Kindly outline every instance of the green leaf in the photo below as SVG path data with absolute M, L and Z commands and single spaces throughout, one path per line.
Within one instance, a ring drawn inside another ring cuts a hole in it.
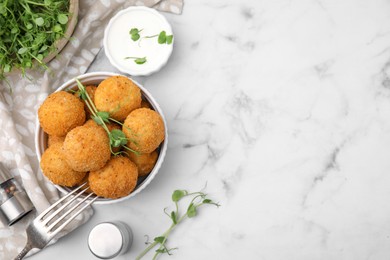
M 173 35 L 168 35 L 166 38 L 166 43 L 168 44 L 172 44 L 173 40 Z
M 165 44 L 166 42 L 166 33 L 165 31 L 161 31 L 158 37 L 158 43 L 161 44 Z
M 41 17 L 39 17 L 35 19 L 35 22 L 37 26 L 42 26 L 44 23 L 44 19 Z
M 175 190 L 172 195 L 172 201 L 177 202 L 182 198 L 188 194 L 189 193 L 185 190 Z
M 125 139 L 126 137 L 123 131 L 122 131 L 118 129 L 114 129 L 111 131 L 111 135 L 116 139 L 120 139 L 121 138 Z
M 68 16 L 65 14 L 59 14 L 57 18 L 58 22 L 63 25 L 67 24 L 68 22 Z
M 167 252 L 168 251 L 164 248 L 159 249 L 155 250 L 155 252 L 160 253 L 162 254 Z
M 80 91 L 79 93 L 79 97 L 83 100 L 87 100 L 87 96 L 85 91 Z M 100 120 L 99 121 L 100 123 Z
M 13 29 L 12 27 L 11 33 L 14 34 L 18 32 L 18 28 L 14 27 Z
M 155 236 L 154 241 L 160 243 L 161 245 L 164 241 L 165 237 L 163 236 L 158 236 L 160 237 L 156 237 Z
M 187 216 L 190 218 L 197 216 L 195 215 L 197 214 L 195 205 L 192 203 L 191 203 L 188 208 L 187 211 Z
M 62 26 L 60 24 L 56 24 L 53 28 L 53 31 L 56 32 L 61 32 L 62 30 Z M 57 38 L 57 33 L 56 36 Z
M 108 112 L 103 111 L 99 111 L 95 114 L 97 114 L 97 116 L 101 118 L 104 122 L 109 123 L 109 119 L 110 115 Z
M 175 211 L 172 211 L 171 214 L 171 218 L 174 224 L 177 224 L 177 217 Z
M 122 131 L 118 129 L 115 129 L 111 131 L 109 136 L 110 138 L 110 145 L 114 147 L 118 147 L 123 146 L 127 144 L 127 139 L 123 131 Z
M 6 64 L 3 69 L 3 70 L 5 73 L 10 72 L 11 68 L 12 67 L 8 64 Z
M 143 58 L 136 58 L 134 61 L 135 63 L 140 65 L 145 63 L 147 61 L 146 57 L 141 57 Z
M 138 41 L 136 40 L 140 39 L 140 35 L 138 34 L 133 34 L 132 36 L 131 34 L 131 39 L 134 41 Z
M 48 46 L 47 45 L 43 45 L 40 49 L 39 51 L 42 52 L 46 50 L 47 50 Z
M 26 25 L 27 30 L 28 29 L 29 30 L 33 28 L 33 24 L 29 23 Z
M 139 29 L 137 28 L 133 28 L 129 31 L 130 35 L 137 34 L 139 33 Z
M 24 47 L 23 47 L 18 50 L 18 54 L 24 54 L 28 49 Z
M 208 199 L 204 199 L 203 202 L 204 204 L 208 204 L 212 203 L 212 200 Z
M 129 32 L 130 36 L 131 34 L 131 39 L 134 41 L 136 41 L 140 39 L 140 35 L 139 34 L 140 30 L 136 28 L 132 28 Z
M 92 116 L 92 119 L 99 125 L 103 125 L 102 121 L 101 121 L 100 117 L 96 116 Z

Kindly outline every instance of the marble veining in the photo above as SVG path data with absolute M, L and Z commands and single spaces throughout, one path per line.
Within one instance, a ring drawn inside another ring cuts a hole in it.
M 147 189 L 132 199 L 115 205 L 96 206 L 96 215 L 84 226 L 31 259 L 42 259 L 80 257 L 84 259 L 94 259 L 89 253 L 85 243 L 88 231 L 98 222 L 121 219 L 133 228 L 135 239 L 131 252 L 116 259 L 132 259 L 145 245 L 145 235 L 151 237 L 163 232 L 170 222 L 161 210 L 170 204 L 170 194 L 175 188 L 198 190 L 205 186 L 208 193 L 223 205 L 219 208 L 202 208 L 195 219 L 187 221 L 172 234 L 169 244 L 180 249 L 160 259 L 256 259 L 275 260 L 290 259 L 303 260 L 324 259 L 369 260 L 390 258 L 390 174 L 390 2 L 384 0 L 362 1 L 310 0 L 244 1 L 230 0 L 190 0 L 185 2 L 184 13 L 179 16 L 164 14 L 172 25 L 175 36 L 175 45 L 171 59 L 165 68 L 152 76 L 135 78 L 148 89 L 160 104 L 168 121 L 169 133 L 169 149 L 162 169 Z M 89 70 L 115 71 L 101 51 Z

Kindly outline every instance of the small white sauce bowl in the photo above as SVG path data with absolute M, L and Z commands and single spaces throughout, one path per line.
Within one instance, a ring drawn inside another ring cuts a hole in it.
M 112 65 L 122 72 L 135 76 L 146 76 L 158 71 L 166 64 L 173 50 L 174 36 L 172 44 L 158 44 L 158 37 L 141 39 L 144 36 L 158 35 L 161 31 L 165 31 L 167 35 L 173 35 L 172 29 L 165 17 L 153 9 L 145 7 L 130 7 L 117 13 L 110 21 L 105 30 L 103 42 L 105 53 Z M 140 32 L 141 40 L 133 41 L 129 32 L 133 27 L 143 31 Z M 137 57 L 141 58 L 146 57 L 147 61 L 143 64 L 136 64 L 133 59 L 126 59 L 126 57 Z
M 141 178 L 138 180 L 136 188 L 127 196 L 121 198 L 115 199 L 98 198 L 94 203 L 97 204 L 110 204 L 122 201 L 132 197 L 139 193 L 142 190 L 149 184 L 158 172 L 163 162 L 167 150 L 168 140 L 168 133 L 167 124 L 163 113 L 159 105 L 149 92 L 140 84 L 132 79 L 132 80 L 141 90 L 142 98 L 149 102 L 153 110 L 160 114 L 163 120 L 165 128 L 165 138 L 158 148 L 159 154 L 157 161 L 152 171 L 145 178 Z M 46 149 L 48 136 L 40 126 L 38 115 L 36 120 L 35 143 L 36 153 L 40 163 L 42 155 Z M 93 72 L 91 73 L 84 74 L 77 77 L 83 85 L 97 85 L 108 77 L 120 75 L 115 73 L 107 72 Z M 60 86 L 55 92 L 71 89 L 77 90 L 77 84 L 75 79 L 71 79 Z M 55 186 L 61 193 L 68 194 L 72 189 L 72 188 L 56 185 Z M 80 198 L 84 198 L 83 194 Z

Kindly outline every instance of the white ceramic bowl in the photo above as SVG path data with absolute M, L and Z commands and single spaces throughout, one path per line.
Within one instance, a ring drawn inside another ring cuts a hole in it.
M 134 80 L 133 81 L 141 90 L 142 98 L 149 102 L 153 109 L 160 114 L 163 120 L 165 128 L 165 139 L 159 147 L 159 155 L 156 164 L 150 174 L 145 177 L 138 180 L 137 185 L 133 192 L 128 195 L 128 196 L 116 199 L 112 199 L 98 198 L 95 202 L 95 204 L 108 204 L 118 202 L 133 197 L 146 187 L 153 179 L 159 170 L 163 162 L 166 153 L 168 141 L 168 133 L 166 121 L 161 108 L 149 92 Z M 76 77 L 85 85 L 98 85 L 100 82 L 109 77 L 119 75 L 114 73 L 106 72 L 92 72 L 94 73 L 89 73 Z M 47 135 L 41 128 L 37 116 L 36 124 L 35 143 L 36 153 L 39 161 L 41 161 L 41 157 L 47 146 Z M 77 84 L 74 78 L 66 82 L 59 87 L 56 92 L 69 89 L 77 89 Z M 65 194 L 69 193 L 73 188 L 64 187 L 59 185 L 55 185 L 59 191 Z
M 140 41 L 133 41 L 129 32 L 133 27 L 143 31 L 140 32 L 141 39 L 144 36 L 158 35 L 162 31 L 166 31 L 166 35 L 173 35 L 172 29 L 165 17 L 152 8 L 142 7 L 130 7 L 117 13 L 110 21 L 106 27 L 103 40 L 105 53 L 112 65 L 122 72 L 135 76 L 146 76 L 158 71 L 166 64 L 173 50 L 174 38 L 172 44 L 159 44 L 156 38 L 143 39 Z M 136 64 L 133 59 L 125 59 L 125 57 L 146 57 L 147 61 L 143 64 Z

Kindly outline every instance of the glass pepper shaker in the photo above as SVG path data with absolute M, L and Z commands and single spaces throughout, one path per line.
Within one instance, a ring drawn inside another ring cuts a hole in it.
M 4 219 L 10 227 L 12 225 L 29 213 L 33 208 L 33 206 L 26 193 L 19 183 L 15 180 L 8 170 L 6 169 L 2 163 L 0 163 L 0 210 L 3 214 Z

